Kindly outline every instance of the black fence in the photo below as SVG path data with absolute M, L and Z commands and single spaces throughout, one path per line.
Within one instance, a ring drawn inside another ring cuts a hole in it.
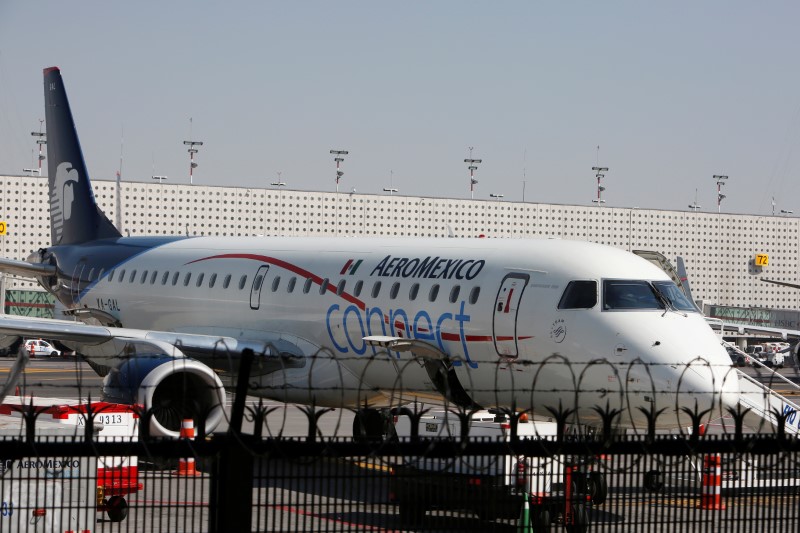
M 380 436 L 357 433 L 372 413 L 309 407 L 291 407 L 246 400 L 245 394 L 236 394 L 225 432 L 206 435 L 199 420 L 197 436 L 165 441 L 148 435 L 150 413 L 137 413 L 138 438 L 98 438 L 95 421 L 112 426 L 118 413 L 105 407 L 84 412 L 83 423 L 65 428 L 45 420 L 47 409 L 31 404 L 15 407 L 0 448 L 0 531 L 312 531 L 566 531 L 570 532 L 689 531 L 800 531 L 800 442 L 783 430 L 795 412 L 774 413 L 779 426 L 768 433 L 745 433 L 742 412 L 729 412 L 724 433 L 704 435 L 699 423 L 708 413 L 686 412 L 694 426 L 675 433 L 656 433 L 654 423 L 638 435 L 612 431 L 617 412 L 597 409 L 603 426 L 596 432 L 576 432 L 568 423 L 570 412 L 553 410 L 551 421 L 533 422 L 514 409 L 490 413 L 460 408 L 438 410 L 412 405 L 397 409 L 378 422 L 391 430 Z M 287 431 L 289 416 L 302 430 Z

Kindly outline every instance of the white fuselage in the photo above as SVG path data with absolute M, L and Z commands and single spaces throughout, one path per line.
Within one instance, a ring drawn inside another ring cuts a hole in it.
M 305 366 L 265 373 L 254 380 L 254 393 L 283 400 L 334 406 L 396 405 L 414 398 L 441 400 L 442 395 L 421 361 L 410 352 L 389 352 L 367 344 L 365 337 L 382 336 L 418 339 L 442 352 L 472 402 L 485 407 L 500 406 L 530 410 L 544 418 L 559 410 L 576 409 L 580 421 L 597 422 L 596 408 L 622 410 L 616 423 L 627 426 L 644 423 L 641 409 L 667 409 L 659 422 L 664 425 L 687 424 L 681 407 L 719 410 L 736 401 L 736 378 L 728 378 L 730 359 L 700 314 L 662 310 L 604 311 L 602 290 L 598 289 L 597 304 L 587 309 L 559 309 L 559 302 L 569 281 L 619 279 L 668 281 L 667 275 L 646 261 L 618 249 L 576 241 L 546 240 L 459 239 L 191 238 L 155 247 L 116 266 L 113 271 L 88 275 L 92 283 L 71 306 L 96 308 L 117 318 L 124 327 L 226 336 L 242 340 L 271 342 L 307 359 Z

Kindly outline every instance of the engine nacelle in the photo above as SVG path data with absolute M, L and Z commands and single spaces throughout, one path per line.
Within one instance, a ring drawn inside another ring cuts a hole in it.
M 225 390 L 218 376 L 206 365 L 198 361 L 183 357 L 173 357 L 163 354 L 146 355 L 139 353 L 110 370 L 103 382 L 104 401 L 144 406 L 145 412 L 151 412 L 150 435 L 178 438 L 182 419 L 193 419 L 196 426 L 201 420 L 205 420 L 205 430 L 210 433 L 220 424 L 224 417 Z

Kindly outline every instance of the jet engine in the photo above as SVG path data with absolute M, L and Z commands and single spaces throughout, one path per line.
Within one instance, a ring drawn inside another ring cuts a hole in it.
M 150 435 L 178 438 L 182 420 L 193 419 L 196 426 L 204 424 L 206 432 L 211 432 L 221 423 L 224 413 L 225 391 L 219 377 L 206 365 L 196 360 L 162 354 L 147 354 L 137 353 L 135 357 L 127 357 L 121 363 L 110 368 L 103 381 L 103 399 L 109 402 L 140 405 L 150 416 Z

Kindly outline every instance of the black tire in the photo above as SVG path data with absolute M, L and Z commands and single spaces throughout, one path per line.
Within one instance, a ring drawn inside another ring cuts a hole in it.
M 646 490 L 653 492 L 657 492 L 661 491 L 664 487 L 663 474 L 656 470 L 652 470 L 645 473 L 644 478 L 643 485 Z
M 588 481 L 589 493 L 593 505 L 602 505 L 607 500 L 608 492 L 608 486 L 605 474 L 598 472 L 590 472 Z
M 565 524 L 565 528 L 568 533 L 585 533 L 588 531 L 589 523 L 588 513 L 584 504 L 580 503 L 574 503 L 572 506 L 572 524 Z
M 128 515 L 128 505 L 125 499 L 120 496 L 113 496 L 106 501 L 106 511 L 109 518 L 112 522 L 122 522 Z
M 356 442 L 380 441 L 384 439 L 385 427 L 385 417 L 381 411 L 374 409 L 362 409 L 357 412 L 353 421 L 353 437 Z
M 552 528 L 552 516 L 548 508 L 543 508 L 538 512 L 531 515 L 531 523 L 533 531 L 537 533 L 550 533 Z
M 415 526 L 422 523 L 426 512 L 425 508 L 417 502 L 400 501 L 398 510 L 400 519 L 403 524 L 410 526 Z

